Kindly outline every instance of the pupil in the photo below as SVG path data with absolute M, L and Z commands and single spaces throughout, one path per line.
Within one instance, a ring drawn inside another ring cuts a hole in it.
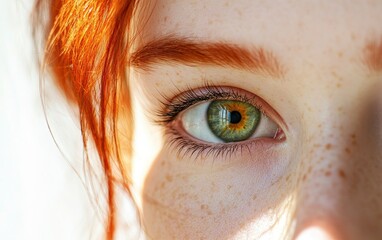
M 240 112 L 236 111 L 232 111 L 231 113 L 230 111 L 230 123 L 235 124 L 239 123 L 240 122 L 242 117 L 241 116 Z

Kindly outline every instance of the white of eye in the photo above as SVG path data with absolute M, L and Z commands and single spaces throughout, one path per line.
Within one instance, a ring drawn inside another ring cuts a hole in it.
M 224 141 L 218 138 L 211 130 L 208 124 L 207 119 L 207 111 L 209 104 L 212 102 L 210 101 L 198 104 L 187 109 L 182 113 L 181 118 L 181 122 L 184 129 L 187 133 L 196 138 L 203 141 L 213 143 L 224 143 Z M 254 133 L 250 138 L 260 138 L 264 137 L 269 138 L 274 138 L 278 130 L 278 125 L 273 121 L 265 115 L 261 113 L 260 121 Z

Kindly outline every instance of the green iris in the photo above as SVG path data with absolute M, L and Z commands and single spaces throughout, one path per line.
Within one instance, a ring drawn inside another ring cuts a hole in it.
M 217 100 L 210 103 L 207 110 L 207 121 L 212 133 L 225 142 L 236 142 L 245 140 L 252 136 L 256 129 L 260 120 L 261 116 L 261 112 L 257 108 L 250 104 L 245 102 L 233 100 Z

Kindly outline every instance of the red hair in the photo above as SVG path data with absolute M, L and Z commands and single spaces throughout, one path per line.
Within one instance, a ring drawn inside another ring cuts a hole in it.
M 121 157 L 120 146 L 127 148 L 126 152 L 130 154 L 133 123 L 131 113 L 131 105 L 126 71 L 128 67 L 128 56 L 131 36 L 129 34 L 131 26 L 131 20 L 138 4 L 138 0 L 91 0 L 87 1 L 75 0 L 49 0 L 49 20 L 46 27 L 47 33 L 46 53 L 43 63 L 53 71 L 55 81 L 70 101 L 74 102 L 78 106 L 83 143 L 86 152 L 89 140 L 95 144 L 104 173 L 106 179 L 108 211 L 106 226 L 106 239 L 113 239 L 116 223 L 115 194 L 116 184 L 122 184 L 130 196 L 128 170 L 128 166 Z M 37 0 L 36 5 L 37 16 L 41 17 L 46 13 L 43 8 L 47 2 L 43 0 Z M 124 128 L 123 139 L 117 129 L 120 118 L 128 124 L 128 128 Z M 87 153 L 84 161 L 89 161 Z

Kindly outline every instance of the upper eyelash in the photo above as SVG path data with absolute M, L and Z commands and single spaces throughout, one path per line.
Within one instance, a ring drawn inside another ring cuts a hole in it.
M 171 122 L 176 118 L 179 113 L 195 104 L 206 101 L 210 100 L 225 99 L 229 99 L 236 100 L 253 104 L 256 107 L 264 114 L 266 115 L 261 104 L 255 101 L 257 96 L 250 97 L 246 95 L 240 93 L 239 91 L 232 88 L 219 86 L 211 86 L 210 84 L 206 83 L 204 87 L 202 88 L 193 89 L 189 88 L 184 91 L 178 91 L 183 92 L 180 96 L 173 98 L 164 97 L 164 101 L 162 101 L 162 110 L 157 113 L 157 123 L 162 124 L 167 124 Z

